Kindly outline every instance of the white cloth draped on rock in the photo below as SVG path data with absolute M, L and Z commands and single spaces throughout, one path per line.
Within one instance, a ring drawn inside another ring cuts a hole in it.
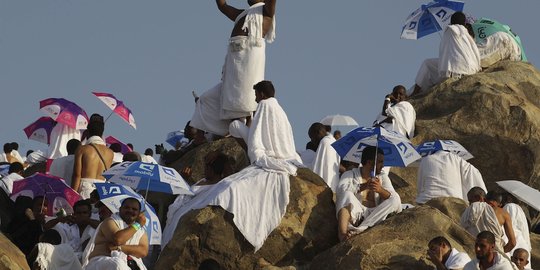
M 515 40 L 508 33 L 502 32 L 496 32 L 486 38 L 485 43 L 478 44 L 477 43 L 481 58 L 481 66 L 485 68 L 489 67 L 497 62 L 502 60 L 521 61 L 521 49 Z
M 403 135 L 408 138 L 414 137 L 416 114 L 414 107 L 407 101 L 402 101 L 387 108 L 386 111 L 387 116 L 380 114 L 376 120 L 376 123 L 380 123 L 381 126 L 390 131 L 394 131 L 399 133 Z M 392 117 L 392 123 L 381 123 L 388 117 Z
M 125 253 L 117 251 L 112 251 L 110 256 L 96 256 L 90 259 L 88 259 L 95 246 L 95 239 L 100 230 L 100 226 L 104 223 L 100 223 L 100 225 L 96 228 L 96 232 L 90 240 L 83 254 L 82 263 L 84 269 L 89 270 L 117 269 L 122 270 L 131 270 L 127 264 L 127 256 Z M 141 237 L 146 237 L 145 230 L 140 229 L 124 244 L 129 245 L 138 245 Z M 118 213 L 114 213 L 111 217 L 120 230 L 124 229 L 129 226 L 121 218 Z M 146 267 L 143 263 L 142 259 L 132 256 L 131 257 L 137 264 L 141 270 L 146 270 Z
M 209 89 L 200 96 L 196 103 L 194 112 L 191 119 L 190 126 L 211 133 L 222 136 L 227 135 L 229 124 L 229 120 L 223 120 L 220 118 L 221 108 L 221 102 L 222 82 Z
M 68 244 L 53 245 L 48 243 L 37 243 L 38 252 L 36 262 L 40 265 L 40 269 L 68 270 L 82 270 L 82 267 L 77 257 L 71 248 L 72 247 Z
M 68 155 L 66 146 L 69 140 L 74 139 L 81 140 L 81 132 L 78 130 L 57 122 L 51 132 L 50 137 L 50 141 L 49 148 L 47 156 L 48 159 L 54 159 Z
M 468 254 L 464 252 L 459 252 L 456 248 L 452 248 L 449 256 L 447 260 L 444 265 L 445 265 L 447 269 L 462 269 L 467 263 L 471 261 L 471 259 L 468 255 Z
M 460 157 L 450 152 L 440 150 L 435 153 L 422 158 L 418 169 L 417 190 L 417 195 L 416 202 L 421 204 L 425 203 L 431 199 L 441 197 L 454 197 L 467 201 L 467 194 L 470 189 L 476 186 L 480 187 L 487 192 L 487 190 L 481 174 L 478 169 L 471 164 Z
M 59 177 L 65 180 L 66 184 L 69 186 L 71 186 L 73 172 L 74 160 L 74 155 L 68 155 L 66 156 L 57 158 L 53 160 L 50 166 L 49 170 L 49 174 L 52 175 Z
M 363 218 L 365 219 L 358 225 L 356 227 L 364 226 L 371 227 L 377 223 L 384 220 L 388 214 L 395 212 L 401 212 L 401 202 L 400 197 L 394 189 L 389 178 L 386 174 L 381 174 L 377 176 L 381 181 L 381 186 L 391 194 L 391 196 L 385 200 L 381 200 L 378 194 L 375 194 L 376 207 L 370 208 L 363 205 L 367 195 L 367 191 L 359 192 L 361 184 L 366 182 L 366 179 L 362 178 L 359 168 L 355 168 L 344 173 L 343 174 L 339 183 L 336 194 L 336 215 L 343 208 L 351 206 L 351 223 L 355 224 L 356 223 Z
M 504 233 L 503 229 L 499 223 L 496 214 L 494 210 L 491 206 L 484 202 L 474 202 L 466 208 L 461 217 L 460 223 L 462 227 L 466 229 L 472 236 L 476 237 L 480 232 L 484 231 L 488 231 L 492 232 L 495 236 L 496 242 L 496 248 L 501 251 L 503 251 L 504 244 L 503 239 Z
M 339 181 L 339 177 L 340 157 L 336 150 L 330 145 L 336 141 L 332 134 L 328 134 L 321 139 L 310 168 L 311 170 L 322 178 L 332 190 L 334 193 L 337 192 L 337 188 Z
M 233 221 L 236 226 L 249 243 L 253 244 L 255 252 L 261 248 L 269 234 L 278 226 L 285 213 L 289 201 L 290 185 L 289 175 L 296 175 L 296 166 L 301 164 L 295 149 L 292 129 L 285 113 L 273 97 L 260 102 L 251 124 L 247 143 L 249 155 L 252 165 L 235 174 L 223 179 L 210 187 L 199 190 L 196 196 L 184 202 L 169 219 L 162 236 L 162 248 L 171 240 L 177 225 L 183 215 L 193 209 L 200 209 L 210 205 L 220 206 L 234 216 Z
M 531 255 L 531 248 L 530 233 L 528 224 L 526 216 L 524 212 L 520 206 L 514 203 L 507 203 L 503 208 L 508 212 L 511 218 L 515 237 L 516 239 L 516 245 L 509 253 L 505 253 L 509 256 L 512 256 L 514 251 L 519 248 L 523 248 L 529 252 L 529 264 L 525 267 L 530 269 Z M 507 238 L 505 234 L 504 241 L 507 241 Z

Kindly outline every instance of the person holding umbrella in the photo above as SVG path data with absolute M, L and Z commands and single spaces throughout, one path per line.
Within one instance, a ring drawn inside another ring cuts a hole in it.
M 400 197 L 395 191 L 390 180 L 386 174 L 381 174 L 384 161 L 384 154 L 382 149 L 371 146 L 367 146 L 362 152 L 361 167 L 345 172 L 342 177 L 339 184 L 336 196 L 336 206 L 338 222 L 338 236 L 341 241 L 345 241 L 352 236 L 360 233 L 373 226 L 386 218 L 388 214 L 401 211 L 401 202 Z M 372 175 L 374 171 L 376 175 Z
M 88 253 L 88 261 L 83 263 L 86 269 L 91 270 L 96 269 L 138 269 L 132 267 L 136 266 L 140 269 L 147 269 L 142 262 L 142 258 L 147 256 L 148 252 L 148 238 L 143 227 L 146 223 L 145 215 L 141 211 L 141 202 L 134 198 L 125 198 L 122 202 L 119 212 L 104 220 L 97 229 L 96 233 L 89 243 L 90 248 L 84 251 Z

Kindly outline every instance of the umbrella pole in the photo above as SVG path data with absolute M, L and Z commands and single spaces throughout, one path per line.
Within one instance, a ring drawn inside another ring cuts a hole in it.
M 150 179 L 148 179 L 147 184 L 147 186 L 144 199 L 146 200 L 148 194 L 149 188 Z
M 105 120 L 104 122 L 106 122 L 111 116 L 114 112 L 114 110 L 112 111 L 111 112 Z
M 371 176 L 374 177 L 376 176 L 376 168 L 377 164 L 378 148 L 378 138 L 376 141 L 376 147 L 375 145 L 376 149 L 375 154 L 374 164 L 373 171 Z

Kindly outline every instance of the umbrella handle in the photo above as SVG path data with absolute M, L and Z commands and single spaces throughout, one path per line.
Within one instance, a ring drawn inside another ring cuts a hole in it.
M 111 111 L 111 112 L 104 121 L 104 123 L 109 119 L 114 112 L 114 110 Z

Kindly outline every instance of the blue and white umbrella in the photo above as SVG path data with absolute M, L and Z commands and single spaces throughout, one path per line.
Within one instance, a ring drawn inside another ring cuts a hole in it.
M 146 231 L 150 245 L 160 245 L 162 233 L 160 222 L 153 207 L 140 195 L 127 186 L 106 182 L 104 183 L 96 183 L 96 189 L 100 197 L 100 201 L 114 213 L 119 211 L 121 204 L 123 200 L 130 197 L 139 200 L 142 206 L 141 212 L 144 212 L 147 221 L 144 227 Z
M 422 158 L 415 149 L 411 142 L 404 136 L 396 132 L 387 130 L 379 127 L 360 127 L 353 130 L 332 144 L 335 149 L 342 159 L 358 163 L 361 163 L 362 151 L 367 146 L 377 146 L 384 152 L 384 166 L 388 166 L 405 167 L 416 160 Z
M 180 142 L 181 144 L 186 143 L 190 142 L 189 141 L 184 135 L 184 131 L 172 131 L 167 134 L 166 142 L 172 146 L 175 147 Z
M 141 190 L 161 192 L 172 194 L 186 194 L 193 195 L 189 185 L 175 169 L 155 164 L 138 161 L 136 162 L 124 162 L 117 165 L 104 172 L 103 176 L 110 182 L 116 183 L 128 186 L 136 190 Z
M 440 0 L 436 0 L 422 6 L 416 10 L 406 19 L 405 24 L 402 29 L 401 36 L 402 39 L 418 39 L 427 35 L 440 31 L 450 23 L 450 19 L 453 13 L 457 11 L 463 11 L 464 3 L 460 1 Z
M 457 142 L 452 140 L 437 140 L 433 141 L 427 141 L 415 148 L 418 152 L 423 157 L 430 155 L 440 150 L 448 151 L 453 153 L 457 155 L 466 160 L 473 158 L 474 156 L 469 152 L 463 146 Z

